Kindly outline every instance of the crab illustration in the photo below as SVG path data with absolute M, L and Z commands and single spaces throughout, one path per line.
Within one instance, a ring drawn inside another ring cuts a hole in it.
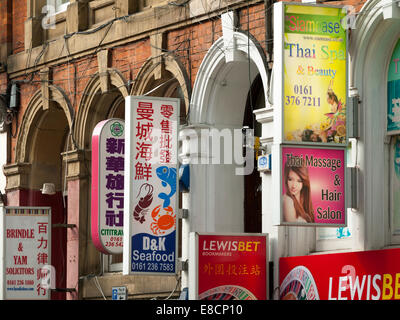
M 165 234 L 165 232 L 175 226 L 176 221 L 176 216 L 174 212 L 173 213 L 173 208 L 170 206 L 161 209 L 161 205 L 158 205 L 158 206 L 154 208 L 151 214 L 153 221 L 150 226 L 150 228 L 152 231 L 154 235 L 161 235 Z

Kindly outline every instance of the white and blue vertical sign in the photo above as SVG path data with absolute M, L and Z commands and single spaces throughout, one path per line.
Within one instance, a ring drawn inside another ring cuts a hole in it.
M 126 98 L 126 134 L 130 139 L 126 142 L 125 179 L 126 193 L 124 207 L 124 221 L 129 222 L 124 224 L 123 274 L 156 274 L 160 275 L 177 274 L 177 238 L 178 186 L 178 137 L 179 99 L 130 96 Z

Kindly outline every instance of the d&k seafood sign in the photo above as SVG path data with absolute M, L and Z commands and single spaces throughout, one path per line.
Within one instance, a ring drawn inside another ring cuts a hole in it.
M 128 139 L 126 145 L 125 180 L 126 190 L 124 208 L 124 216 L 125 220 L 124 235 L 123 274 L 137 273 L 158 274 L 163 275 L 176 273 L 177 249 L 177 239 L 176 216 L 178 208 L 178 163 L 177 159 L 178 143 L 178 131 L 179 99 L 130 96 L 126 98 L 126 130 Z
M 91 221 L 92 239 L 95 246 L 99 251 L 108 254 L 118 254 L 122 253 L 123 242 L 124 198 L 124 162 L 125 144 L 124 121 L 119 119 L 108 119 L 97 124 L 93 132 L 92 139 L 92 184 Z

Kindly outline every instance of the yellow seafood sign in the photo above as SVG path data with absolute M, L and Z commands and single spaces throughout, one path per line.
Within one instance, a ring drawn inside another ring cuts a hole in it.
M 283 141 L 292 142 L 346 144 L 346 137 L 347 49 L 347 34 L 341 23 L 347 14 L 342 8 L 286 4 L 283 11 L 283 100 Z

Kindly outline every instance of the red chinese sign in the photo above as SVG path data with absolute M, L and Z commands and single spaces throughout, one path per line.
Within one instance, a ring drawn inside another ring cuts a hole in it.
M 197 299 L 204 300 L 263 300 L 267 299 L 267 287 L 268 239 L 266 235 L 259 234 L 255 235 L 251 234 L 229 235 L 207 234 L 198 234 L 197 248 L 198 256 L 198 294 Z
M 284 300 L 400 300 L 400 249 L 380 250 L 343 253 L 281 258 L 279 263 L 280 283 L 280 298 Z
M 3 299 L 50 299 L 50 292 L 42 283 L 48 279 L 50 271 L 47 266 L 51 265 L 50 247 L 51 235 L 51 224 L 50 220 L 51 212 L 51 208 L 33 207 L 5 207 L 2 212 L 4 253 L 4 261 L 1 266 L 4 275 L 1 293 Z

